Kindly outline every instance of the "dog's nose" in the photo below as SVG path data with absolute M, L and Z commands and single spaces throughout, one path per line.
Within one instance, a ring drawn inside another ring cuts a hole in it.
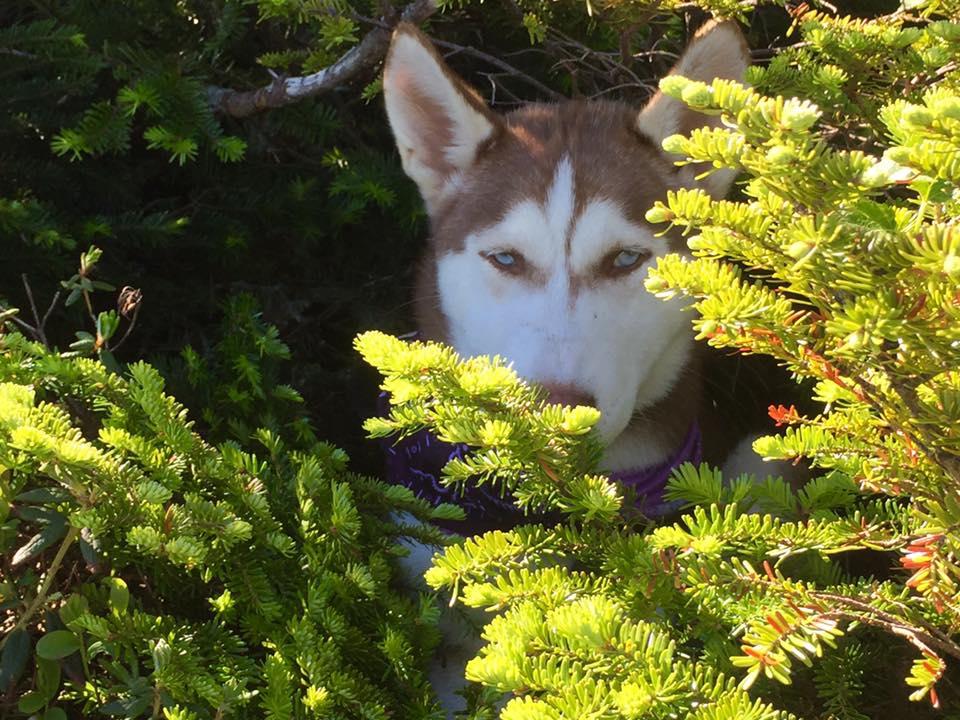
M 579 405 L 596 406 L 596 399 L 591 395 L 582 389 L 572 384 L 546 383 L 542 385 L 548 394 L 548 401 L 555 404 L 573 407 Z

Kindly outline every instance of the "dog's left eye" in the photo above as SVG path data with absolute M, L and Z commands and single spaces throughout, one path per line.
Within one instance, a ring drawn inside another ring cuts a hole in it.
M 628 248 L 620 251 L 613 257 L 611 265 L 613 270 L 621 272 L 628 271 L 640 265 L 650 257 L 650 252 L 642 249 L 636 249 Z

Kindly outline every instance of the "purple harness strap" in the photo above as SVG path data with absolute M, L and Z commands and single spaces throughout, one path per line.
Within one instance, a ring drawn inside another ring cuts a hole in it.
M 509 495 L 501 497 L 495 488 L 489 485 L 466 484 L 460 493 L 456 488 L 443 485 L 441 481 L 443 467 L 451 460 L 465 457 L 470 448 L 466 445 L 445 443 L 439 440 L 429 430 L 423 430 L 394 442 L 390 437 L 383 442 L 387 463 L 387 482 L 407 486 L 418 497 L 436 505 L 446 502 L 460 506 L 465 512 L 466 520 L 462 522 L 439 523 L 461 534 L 472 534 L 496 527 L 503 528 L 518 524 L 523 517 L 522 513 L 513 503 Z
M 698 466 L 702 459 L 702 435 L 698 424 L 695 420 L 691 425 L 683 441 L 676 451 L 661 463 L 653 466 L 610 473 L 611 478 L 633 489 L 638 500 L 639 507 L 648 517 L 659 517 L 676 511 L 682 503 L 678 502 L 669 502 L 664 499 L 665 487 L 674 470 L 687 461 Z
M 442 469 L 449 460 L 463 457 L 469 450 L 467 445 L 441 442 L 426 429 L 396 441 L 388 439 L 382 443 L 387 456 L 387 481 L 406 486 L 419 497 L 435 505 L 442 503 L 456 504 L 463 508 L 467 517 L 465 523 L 449 523 L 449 528 L 463 535 L 483 529 L 509 527 L 522 522 L 524 515 L 513 503 L 509 495 L 502 496 L 491 486 L 465 485 L 462 493 L 441 483 Z M 680 447 L 662 463 L 653 466 L 611 473 L 611 478 L 634 490 L 640 510 L 650 517 L 662 516 L 678 509 L 678 504 L 665 501 L 663 496 L 666 484 L 673 470 L 684 462 L 700 464 L 702 453 L 702 437 L 698 424 L 694 421 Z M 386 394 L 381 394 L 381 410 L 386 414 L 388 403 Z

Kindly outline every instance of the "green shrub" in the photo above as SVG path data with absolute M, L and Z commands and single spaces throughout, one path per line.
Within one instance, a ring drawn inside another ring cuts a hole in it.
M 402 343 L 380 335 L 361 336 L 359 348 L 395 391 L 392 418 L 366 424 L 375 436 L 432 427 L 440 437 L 478 447 L 471 457 L 449 464 L 444 475 L 454 484 L 475 476 L 511 489 L 525 506 L 563 511 L 567 521 L 555 527 L 531 525 L 470 539 L 437 558 L 426 580 L 469 606 L 499 611 L 484 630 L 485 645 L 467 668 L 468 677 L 496 691 L 513 693 L 502 718 L 661 717 L 728 718 L 920 716 L 921 707 L 901 708 L 909 700 L 956 711 L 960 656 L 960 435 L 960 234 L 955 223 L 960 211 L 960 73 L 944 59 L 960 57 L 960 23 L 903 12 L 869 22 L 807 12 L 795 18 L 804 42 L 749 75 L 752 84 L 798 95 L 769 97 L 726 80 L 707 85 L 671 76 L 661 89 L 701 111 L 723 115 L 724 127 L 666 139 L 664 148 L 706 168 L 733 168 L 745 174 L 741 199 L 717 202 L 698 189 L 672 192 L 646 215 L 650 223 L 671 223 L 687 230 L 693 257 L 667 256 L 652 270 L 647 289 L 667 299 L 680 295 L 695 301 L 697 336 L 717 347 L 772 356 L 800 379 L 813 381 L 822 412 L 806 416 L 773 400 L 769 415 L 786 433 L 759 439 L 753 447 L 768 460 L 810 460 L 815 477 L 797 491 L 780 478 L 726 478 L 707 466 L 681 468 L 667 494 L 690 508 L 679 522 L 645 531 L 617 485 L 597 476 L 576 439 L 596 418 L 585 412 L 541 408 L 513 375 L 495 363 L 466 362 L 435 346 Z M 943 7 L 920 3 L 917 12 L 944 11 Z
M 203 365 L 194 352 L 190 367 L 205 370 L 211 400 L 201 415 L 225 419 L 208 432 L 236 435 L 213 446 L 196 432 L 187 411 L 166 393 L 160 373 L 141 361 L 114 375 L 98 360 L 55 352 L 8 329 L 0 334 L 0 548 L 5 558 L 0 589 L 0 690 L 5 694 L 0 714 L 53 718 L 94 716 L 192 718 L 221 717 L 434 717 L 438 713 L 421 669 L 436 641 L 437 607 L 429 596 L 398 592 L 393 566 L 403 535 L 442 545 L 444 538 L 428 525 L 401 528 L 389 513 L 402 510 L 421 520 L 460 515 L 454 507 L 431 509 L 405 489 L 349 473 L 344 453 L 315 439 L 291 389 L 267 382 L 255 353 L 282 357 L 287 351 L 273 329 L 251 316 L 249 300 L 238 300 L 229 310 L 234 322 L 246 314 L 247 332 L 235 332 L 221 342 L 217 356 Z M 250 371 L 222 386 L 216 379 L 248 366 Z

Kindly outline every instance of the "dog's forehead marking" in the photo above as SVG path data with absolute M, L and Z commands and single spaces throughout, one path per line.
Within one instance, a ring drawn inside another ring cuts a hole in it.
M 571 158 L 564 154 L 556 164 L 549 183 L 546 187 L 532 188 L 530 194 L 514 201 L 501 218 L 468 236 L 465 250 L 469 252 L 487 253 L 501 251 L 515 251 L 521 253 L 531 264 L 532 272 L 524 279 L 536 285 L 544 285 L 554 277 L 568 274 L 571 243 L 579 217 L 590 205 L 584 207 L 578 203 L 575 172 Z
M 578 183 L 580 179 L 570 155 L 562 155 L 555 166 L 548 183 L 531 189 L 530 194 L 515 200 L 500 218 L 469 234 L 464 249 L 469 252 L 520 252 L 531 265 L 523 279 L 528 283 L 541 287 L 559 277 L 569 289 L 572 301 L 581 286 L 590 284 L 602 258 L 616 248 L 642 246 L 656 256 L 666 251 L 667 243 L 629 217 L 620 202 L 609 197 L 585 193 Z
M 563 238 L 563 248 L 568 248 L 572 229 L 575 219 L 574 215 L 576 198 L 575 191 L 575 177 L 572 163 L 569 155 L 563 155 L 557 164 L 550 187 L 547 193 L 544 209 L 548 231 L 553 238 Z
M 530 105 L 505 116 L 504 130 L 479 152 L 476 163 L 469 171 L 465 171 L 460 185 L 450 193 L 451 200 L 431 215 L 431 241 L 438 254 L 463 250 L 466 238 L 503 220 L 516 205 L 525 201 L 535 206 L 547 207 L 549 195 L 569 201 L 569 193 L 560 191 L 573 187 L 572 215 L 577 216 L 593 199 L 609 199 L 632 222 L 643 228 L 645 211 L 669 189 L 679 187 L 682 183 L 672 164 L 654 143 L 636 130 L 636 111 L 618 103 L 595 101 L 590 103 L 570 102 L 557 105 Z M 556 202 L 553 207 L 572 207 L 566 203 Z

